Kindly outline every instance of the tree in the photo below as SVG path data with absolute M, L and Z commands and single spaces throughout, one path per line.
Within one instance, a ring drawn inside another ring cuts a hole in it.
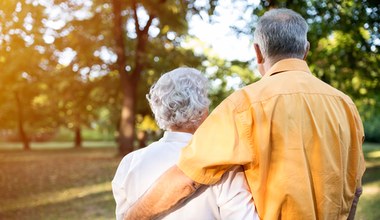
M 2 120 L 2 128 L 9 129 L 18 128 L 19 135 L 24 145 L 24 149 L 30 149 L 29 143 L 32 136 L 40 131 L 52 126 L 54 126 L 50 120 L 44 120 L 45 108 L 39 108 L 43 105 L 49 104 L 42 96 L 45 85 L 44 81 L 39 81 L 44 70 L 44 65 L 42 61 L 47 59 L 51 52 L 48 48 L 44 48 L 45 44 L 43 38 L 43 34 L 38 27 L 42 26 L 43 12 L 44 8 L 38 5 L 34 5 L 18 1 L 1 1 L 0 16 L 2 21 L 0 25 L 0 66 L 1 72 L 0 76 L 2 99 L 2 103 L 6 103 L 0 110 L 0 117 Z
M 150 1 L 138 1 L 134 0 L 123 3 L 117 0 L 113 0 L 115 44 L 115 51 L 118 57 L 117 64 L 117 69 L 120 75 L 121 85 L 123 97 L 123 102 L 120 121 L 119 136 L 119 148 L 120 154 L 125 154 L 134 150 L 136 115 L 141 93 L 147 92 L 147 88 L 145 79 L 152 78 L 157 78 L 160 69 L 171 70 L 173 66 L 177 66 L 186 64 L 191 66 L 196 59 L 189 59 L 185 55 L 190 55 L 194 57 L 193 53 L 180 48 L 181 37 L 186 34 L 187 28 L 186 18 L 187 10 L 187 2 L 170 0 Z M 159 64 L 164 64 L 167 68 L 161 68 Z M 125 12 L 125 16 L 121 15 Z
M 112 30 L 110 30 L 112 12 L 107 1 L 98 0 L 90 2 L 62 2 L 56 5 L 50 6 L 58 8 L 66 13 L 61 13 L 60 16 L 54 16 L 56 20 L 62 21 L 63 25 L 55 30 L 57 38 L 54 43 L 56 50 L 60 55 L 57 57 L 58 67 L 55 71 L 55 76 L 58 80 L 58 94 L 62 94 L 57 102 L 59 119 L 60 124 L 64 125 L 74 131 L 74 143 L 75 147 L 81 147 L 82 143 L 82 138 L 81 131 L 83 127 L 90 127 L 98 118 L 100 114 L 98 110 L 106 105 L 109 101 L 117 97 L 118 86 L 108 86 L 108 83 L 115 83 L 107 79 L 115 78 L 109 67 L 114 64 L 115 56 L 111 49 Z M 102 88 L 108 88 L 107 92 Z M 69 57 L 71 59 L 60 59 Z
M 112 33 L 109 29 L 111 22 L 111 14 L 110 7 L 107 7 L 107 1 L 98 0 L 90 2 L 46 2 L 12 1 L 1 2 L 0 16 L 5 22 L 0 24 L 0 65 L 2 72 L 0 76 L 2 97 L 7 107 L 0 108 L 0 118 L 4 118 L 8 123 L 2 123 L 2 127 L 9 129 L 18 128 L 20 136 L 27 150 L 29 146 L 29 141 L 38 133 L 54 129 L 62 125 L 73 129 L 75 133 L 75 146 L 81 146 L 81 127 L 88 126 L 97 118 L 98 109 L 117 97 L 115 86 L 111 87 L 104 84 L 111 83 L 110 79 L 116 79 L 115 75 L 110 72 L 109 65 L 113 64 L 112 52 L 107 44 L 110 40 Z M 13 117 L 6 117 L 10 113 L 15 113 Z M 106 93 L 100 87 L 109 89 Z

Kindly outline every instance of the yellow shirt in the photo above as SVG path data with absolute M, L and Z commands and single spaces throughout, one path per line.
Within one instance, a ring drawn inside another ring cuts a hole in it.
M 261 80 L 233 93 L 216 108 L 199 128 L 188 146 L 183 149 L 178 166 L 187 175 L 195 181 L 204 184 L 215 184 L 232 165 L 243 165 L 260 219 L 347 219 L 356 188 L 361 186 L 361 179 L 365 169 L 365 163 L 362 151 L 362 143 L 364 135 L 361 119 L 354 104 L 350 98 L 312 75 L 306 63 L 298 59 L 286 59 L 278 62 L 269 70 Z

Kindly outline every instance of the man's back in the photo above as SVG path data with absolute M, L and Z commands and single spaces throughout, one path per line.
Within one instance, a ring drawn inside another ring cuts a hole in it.
M 244 121 L 251 129 L 250 141 L 254 157 L 251 164 L 245 166 L 246 174 L 260 217 L 266 219 L 326 219 L 347 218 L 356 188 L 360 185 L 360 181 L 365 168 L 361 147 L 363 135 L 362 125 L 355 106 L 347 96 L 311 75 L 305 62 L 297 59 L 288 59 L 278 63 L 259 81 L 247 87 L 228 98 L 237 108 L 236 112 L 241 112 Z

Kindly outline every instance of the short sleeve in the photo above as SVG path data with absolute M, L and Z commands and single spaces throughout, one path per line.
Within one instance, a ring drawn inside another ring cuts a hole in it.
M 364 131 L 363 124 L 357 109 L 355 105 L 353 103 L 351 106 L 354 116 L 356 131 L 357 139 L 359 143 L 358 144 L 360 147 L 358 152 L 359 154 L 359 170 L 357 178 L 357 188 L 360 188 L 362 185 L 362 178 L 366 169 L 366 166 L 362 148 L 362 145 L 364 141 L 365 136 Z
M 221 180 L 218 184 L 212 186 L 215 192 L 219 209 L 221 219 L 247 219 L 258 220 L 259 218 L 257 213 L 255 207 L 252 196 L 247 183 L 245 177 L 243 170 L 240 166 L 235 166 L 224 174 Z
M 249 109 L 238 109 L 231 100 L 226 99 L 215 109 L 196 131 L 189 145 L 184 148 L 181 153 L 180 159 L 177 165 L 185 174 L 193 180 L 199 183 L 209 185 L 216 183 L 226 171 L 235 165 L 244 165 L 251 162 L 252 158 L 250 139 L 252 123 L 252 118 Z

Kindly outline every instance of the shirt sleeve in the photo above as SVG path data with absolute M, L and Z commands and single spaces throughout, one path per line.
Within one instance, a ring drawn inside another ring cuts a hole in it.
M 132 154 L 124 157 L 123 159 L 120 163 L 118 167 L 114 177 L 112 181 L 112 190 L 113 194 L 116 204 L 116 208 L 115 212 L 116 216 L 116 220 L 122 220 L 123 218 L 124 213 L 129 209 L 131 205 L 129 203 L 127 197 L 127 190 L 126 186 L 127 186 L 126 180 L 127 182 L 128 173 L 132 158 Z
M 352 110 L 354 114 L 354 118 L 355 122 L 357 139 L 359 143 L 358 143 L 360 147 L 359 152 L 359 170 L 357 178 L 357 188 L 363 187 L 362 186 L 362 178 L 366 169 L 366 166 L 363 152 L 362 147 L 362 145 L 364 141 L 365 136 L 364 131 L 362 120 L 361 121 L 360 115 L 355 105 L 353 103 L 352 106 Z
M 226 99 L 215 109 L 196 131 L 190 143 L 182 150 L 179 161 L 177 165 L 187 176 L 196 182 L 208 185 L 214 184 L 219 181 L 223 174 L 234 165 L 244 165 L 250 163 L 253 157 L 251 147 L 252 145 L 250 141 L 251 129 L 253 123 L 251 114 L 248 108 L 236 108 L 232 100 Z
M 220 213 L 220 219 L 246 219 L 259 220 L 258 214 L 257 214 L 251 193 L 247 184 L 243 170 L 240 166 L 236 166 L 224 174 L 220 182 L 212 187 L 215 192 Z

